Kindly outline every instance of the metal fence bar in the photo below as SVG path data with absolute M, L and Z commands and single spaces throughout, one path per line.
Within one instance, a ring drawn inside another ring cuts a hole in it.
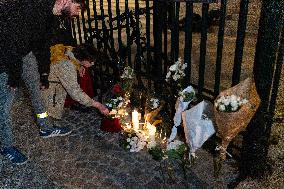
M 137 48 L 135 66 L 137 72 L 140 73 L 141 71 L 141 46 L 140 31 L 140 27 L 139 10 L 139 0 L 135 0 L 135 13 L 136 27 L 135 25 L 136 29 L 136 44 Z
M 82 44 L 82 36 L 80 22 L 79 16 L 76 16 L 77 25 L 79 38 L 79 43 Z
M 209 4 L 205 3 L 203 3 L 202 8 L 202 26 L 201 33 L 200 52 L 200 60 L 199 69 L 198 88 L 198 96 L 200 100 L 202 98 L 202 94 L 204 87 L 204 79 L 205 69 L 206 51 L 207 34 L 208 20 L 208 16 Z
M 127 64 L 129 67 L 131 64 L 131 45 L 130 30 L 129 12 L 129 9 L 128 0 L 125 0 L 125 5 L 126 21 L 126 26 L 127 42 L 128 61 Z
M 175 42 L 176 38 L 175 35 L 177 35 L 177 31 L 175 23 L 175 18 L 176 20 L 175 13 L 175 3 L 171 2 L 170 4 L 169 2 L 169 18 L 171 18 L 170 24 L 171 34 L 171 62 L 175 62 L 176 58 L 175 53 L 176 52 L 175 50 L 176 46 L 175 48 L 176 40 Z
M 279 49 L 279 44 L 283 23 L 283 16 L 284 4 L 280 1 L 262 0 L 262 7 L 259 25 L 258 36 L 256 48 L 255 59 L 253 70 L 256 88 L 261 100 L 261 104 L 258 110 L 247 129 L 244 141 L 242 156 L 241 158 L 246 161 L 241 161 L 240 172 L 245 176 L 252 176 L 261 175 L 267 171 L 267 159 L 268 147 L 271 129 L 271 124 L 270 119 L 269 108 L 273 78 L 275 68 L 275 64 L 277 61 L 277 57 Z
M 176 33 L 175 38 L 175 62 L 178 59 L 179 55 L 179 16 L 180 6 L 180 2 L 176 2 L 175 5 L 175 18 L 174 22 L 175 32 Z
M 91 32 L 95 32 L 96 35 L 98 35 L 98 26 L 97 13 L 96 6 L 96 2 L 97 1 L 93 0 L 93 5 L 94 19 L 95 26 L 94 31 L 92 30 Z M 98 42 L 99 44 L 98 40 L 98 36 L 95 36 L 97 44 L 96 42 L 96 46 L 98 50 L 99 49 L 99 45 Z
M 191 77 L 191 58 L 192 52 L 191 54 L 192 48 L 192 30 L 193 14 L 193 3 L 189 2 L 187 2 L 186 5 L 186 13 L 185 30 L 185 40 L 184 57 L 184 62 L 187 63 L 187 67 L 185 71 L 186 75 L 184 84 L 187 85 L 190 83 Z
M 113 26 L 112 16 L 111 1 L 112 0 L 107 0 L 108 5 L 108 9 L 109 23 L 109 31 L 110 37 L 109 35 L 110 39 L 111 51 L 110 53 L 114 56 L 116 56 L 114 44 Z M 115 59 L 117 58 L 115 57 L 111 57 Z
M 220 10 L 221 14 L 219 22 L 218 40 L 217 45 L 217 56 L 216 61 L 215 76 L 214 93 L 216 97 L 219 94 L 220 90 L 221 72 L 222 54 L 223 50 L 224 36 L 224 30 L 225 26 L 226 14 L 227 0 L 221 0 L 221 6 Z
M 93 45 L 93 36 L 91 22 L 90 7 L 90 5 L 89 0 L 86 0 L 86 4 L 87 16 L 88 28 L 88 32 L 90 35 L 89 41 L 90 39 L 89 43 L 90 41 Z
M 247 20 L 248 8 L 249 0 L 241 0 L 240 7 L 239 17 L 238 24 L 237 36 L 236 43 L 235 55 L 234 60 L 234 64 L 232 80 L 232 86 L 238 84 L 240 80 L 241 71 L 241 67 L 243 55 L 244 42 L 245 38 L 246 26 Z
M 119 6 L 120 0 L 116 0 L 116 13 L 117 23 L 118 39 L 118 43 L 119 55 L 119 59 L 120 65 L 124 60 L 121 59 L 122 53 L 121 55 L 122 51 L 121 53 L 122 49 L 122 45 L 121 30 L 121 19 L 120 10 Z M 120 66 L 123 67 L 123 65 Z
M 164 65 L 163 63 L 164 68 L 164 72 L 166 72 L 169 65 L 168 64 L 168 55 L 167 57 L 168 49 L 168 23 L 167 25 L 168 21 L 169 18 L 167 14 L 165 14 L 163 28 L 163 33 L 164 37 L 163 42 L 164 42 L 163 53 Z
M 75 23 L 73 18 L 71 21 L 71 25 L 73 36 L 74 41 L 75 40 L 77 46 L 77 39 L 76 41 L 77 37 L 76 31 L 75 28 Z
M 154 39 L 154 58 L 155 62 L 153 66 L 154 74 L 155 74 L 153 78 L 154 78 L 157 80 L 161 79 L 162 77 L 162 38 L 163 24 L 164 19 L 163 16 L 165 15 L 165 11 L 166 3 L 162 2 L 154 1 L 153 4 L 154 11 L 153 14 L 154 20 L 153 18 L 154 29 L 153 27 Z M 161 83 L 157 83 L 159 82 L 155 83 L 155 88 L 158 93 L 161 92 Z
M 279 51 L 277 57 L 275 69 L 273 85 L 272 87 L 272 91 L 270 101 L 269 111 L 271 115 L 271 121 L 273 120 L 272 117 L 273 118 L 275 110 L 277 97 L 279 88 L 280 81 L 282 68 L 283 64 L 284 50 L 284 26 L 282 26 L 281 40 L 279 48 Z
M 104 6 L 103 2 L 104 4 L 104 1 L 102 0 L 100 0 L 100 4 L 101 20 L 102 25 L 103 41 L 103 45 L 104 43 L 103 47 L 104 53 L 108 54 L 107 53 L 107 45 L 108 45 L 107 43 L 108 41 L 107 36 L 108 38 L 106 31 L 107 33 L 106 29 L 107 30 L 105 22 Z
M 84 14 L 84 10 L 82 8 L 81 10 L 82 24 L 84 36 L 84 42 L 88 41 L 87 40 L 88 31 L 87 31 Z
M 146 51 L 147 55 L 145 56 L 147 56 L 146 63 L 146 68 L 148 75 L 151 71 L 151 61 L 150 63 L 151 55 L 150 48 L 151 46 L 150 41 L 151 43 L 150 28 L 150 21 L 151 23 L 150 13 L 149 0 L 146 0 Z M 151 85 L 151 81 L 149 77 L 148 79 L 148 86 L 150 89 Z

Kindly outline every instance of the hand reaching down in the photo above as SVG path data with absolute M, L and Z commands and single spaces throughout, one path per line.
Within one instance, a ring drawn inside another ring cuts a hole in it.
M 97 108 L 101 113 L 107 116 L 108 114 L 109 116 L 109 110 L 102 104 L 96 101 L 93 102 L 93 107 Z

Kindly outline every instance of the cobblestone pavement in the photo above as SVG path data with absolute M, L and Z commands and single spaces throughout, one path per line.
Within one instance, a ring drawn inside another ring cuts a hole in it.
M 64 137 L 58 137 L 46 139 L 39 138 L 38 131 L 32 118 L 32 109 L 29 102 L 26 98 L 22 97 L 15 102 L 13 109 L 15 141 L 17 146 L 29 157 L 28 163 L 20 166 L 14 166 L 0 156 L 0 188 L 11 189 L 35 189 L 39 188 L 54 189 L 68 188 L 72 189 L 81 188 L 85 189 L 108 188 L 127 188 L 131 189 L 147 188 L 151 189 L 168 188 L 212 188 L 221 187 L 230 179 L 228 175 L 221 180 L 214 180 L 213 175 L 213 158 L 208 152 L 201 150 L 196 154 L 201 157 L 197 161 L 195 166 L 191 170 L 187 170 L 185 175 L 181 167 L 176 164 L 172 164 L 172 169 L 165 168 L 166 162 L 158 162 L 154 160 L 145 152 L 133 153 L 127 152 L 119 146 L 119 134 L 107 133 L 102 132 L 99 128 L 100 124 L 100 117 L 95 109 L 88 112 L 83 112 L 67 109 L 62 124 L 73 129 L 72 134 Z M 226 171 L 235 171 L 226 168 Z

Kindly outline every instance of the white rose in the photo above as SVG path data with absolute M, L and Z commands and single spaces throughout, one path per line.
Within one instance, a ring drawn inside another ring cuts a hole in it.
M 225 111 L 225 106 L 221 104 L 220 106 L 219 104 L 219 110 L 221 111 Z
M 237 106 L 233 106 L 231 110 L 234 111 L 235 111 L 239 108 Z
M 243 99 L 242 102 L 242 104 L 244 104 L 248 103 L 248 100 L 247 99 Z
M 122 108 L 123 102 L 120 102 L 118 105 L 119 109 L 121 106 Z
M 231 95 L 231 101 L 237 101 L 237 96 L 233 95 Z
M 169 70 L 171 71 L 175 71 L 177 69 L 177 65 L 175 64 L 174 64 L 170 66 Z
M 218 106 L 218 103 L 216 102 L 215 101 L 214 105 L 217 109 Z
M 185 63 L 182 65 L 182 69 L 185 69 L 187 67 L 187 63 Z
M 171 72 L 169 71 L 166 76 L 166 78 L 170 78 L 171 74 Z
M 231 105 L 232 107 L 236 107 L 237 109 L 238 105 L 238 102 L 236 100 L 232 100 L 234 101 L 231 101 Z
M 135 152 L 135 149 L 130 149 L 130 152 Z
M 228 106 L 230 103 L 229 99 L 225 99 L 223 102 L 225 106 Z

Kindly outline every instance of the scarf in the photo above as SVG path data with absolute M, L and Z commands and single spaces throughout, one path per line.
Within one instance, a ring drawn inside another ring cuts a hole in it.
M 62 44 L 57 44 L 55 45 L 50 47 L 50 53 L 51 55 L 50 60 L 51 64 L 56 64 L 63 60 L 70 61 L 76 68 L 78 70 L 80 69 L 80 65 L 78 60 L 75 58 L 73 53 L 72 52 L 73 47 L 71 46 L 65 46 Z

